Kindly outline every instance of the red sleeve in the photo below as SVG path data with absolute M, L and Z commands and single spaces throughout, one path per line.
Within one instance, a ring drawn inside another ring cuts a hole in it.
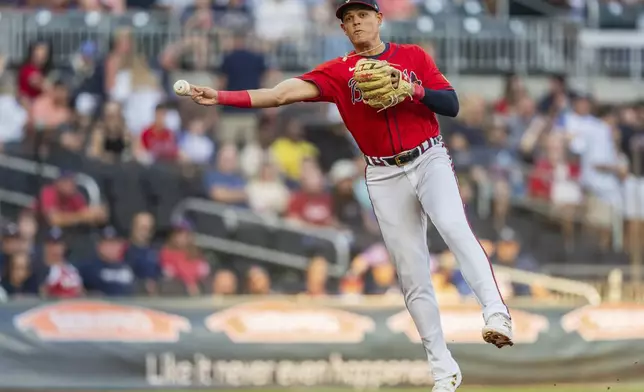
M 335 102 L 336 91 L 333 81 L 331 63 L 324 63 L 316 68 L 312 71 L 297 77 L 300 79 L 312 83 L 316 85 L 320 93 L 319 97 L 306 101 L 309 102 Z
M 149 151 L 150 149 L 150 142 L 151 130 L 149 129 L 145 129 L 141 134 L 141 143 L 145 150 Z
M 287 210 L 287 215 L 291 216 L 295 215 L 296 216 L 301 216 L 302 203 L 302 199 L 299 194 L 295 194 L 290 198 Z
M 446 78 L 440 71 L 432 58 L 425 50 L 418 46 L 416 46 L 419 52 L 423 59 L 423 63 L 425 66 L 425 70 L 423 82 L 423 87 L 425 87 L 434 90 L 454 90 L 450 83 Z
M 176 270 L 174 266 L 173 259 L 174 261 L 174 255 L 172 251 L 164 247 L 160 252 L 159 257 L 159 261 L 162 269 L 165 275 L 169 277 L 173 277 L 176 276 Z
M 40 195 L 40 204 L 42 213 L 47 214 L 58 209 L 59 207 L 59 202 L 56 191 L 50 186 L 46 186 L 48 187 L 43 188 Z
M 77 193 L 73 195 L 71 200 L 71 204 L 73 208 L 76 212 L 80 211 L 87 207 L 87 202 L 83 194 L 79 192 L 77 192 Z

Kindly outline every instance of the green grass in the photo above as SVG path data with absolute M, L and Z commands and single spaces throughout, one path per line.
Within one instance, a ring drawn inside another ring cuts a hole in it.
M 644 392 L 644 385 L 626 384 L 615 382 L 611 384 L 609 382 L 605 385 L 551 385 L 516 387 L 461 386 L 457 392 L 608 392 Z M 212 392 L 355 392 L 355 390 L 346 388 L 299 388 L 267 389 L 260 388 L 244 390 L 239 389 L 223 390 L 217 389 Z M 400 388 L 398 389 L 385 388 L 377 390 L 380 392 L 430 392 L 432 388 Z M 195 392 L 195 390 L 178 391 L 176 390 L 170 390 L 167 392 Z

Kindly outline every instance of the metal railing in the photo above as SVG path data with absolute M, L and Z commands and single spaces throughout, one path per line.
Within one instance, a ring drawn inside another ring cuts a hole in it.
M 485 73 L 514 72 L 522 74 L 550 72 L 572 72 L 586 65 L 578 63 L 585 58 L 579 53 L 578 36 L 580 28 L 578 24 L 559 20 L 514 18 L 493 18 L 489 16 L 462 16 L 447 14 L 443 15 L 424 15 L 406 22 L 385 22 L 382 32 L 385 39 L 401 43 L 430 43 L 434 46 L 439 67 L 453 78 L 462 73 Z M 66 62 L 71 54 L 75 53 L 83 41 L 90 40 L 96 42 L 102 54 L 108 51 L 110 40 L 116 30 L 124 26 L 131 27 L 138 50 L 149 58 L 156 58 L 168 45 L 190 41 L 191 48 L 198 47 L 207 52 L 208 66 L 216 66 L 228 35 L 225 30 L 197 31 L 184 32 L 179 19 L 168 14 L 144 13 L 132 13 L 118 17 L 101 14 L 83 14 L 76 12 L 65 14 L 53 14 L 47 11 L 29 12 L 2 10 L 0 14 L 0 54 L 7 55 L 14 64 L 22 60 L 30 43 L 36 39 L 46 39 L 52 42 L 55 62 L 60 63 Z M 268 45 L 268 51 L 285 70 L 300 70 L 309 69 L 326 60 L 343 55 L 347 42 L 336 24 L 321 26 L 312 23 L 305 34 L 274 45 Z M 253 42 L 261 43 L 257 37 Z
M 173 219 L 178 220 L 185 217 L 189 212 L 193 212 L 220 217 L 227 230 L 232 231 L 241 223 L 258 226 L 267 231 L 281 231 L 329 242 L 333 246 L 335 261 L 330 267 L 329 274 L 335 277 L 343 276 L 348 268 L 350 260 L 350 237 L 343 233 L 333 229 L 297 227 L 280 218 L 270 218 L 257 215 L 248 210 L 197 198 L 189 198 L 181 202 L 174 210 L 172 215 Z M 281 250 L 272 249 L 226 238 L 216 237 L 207 233 L 200 233 L 198 228 L 195 238 L 197 245 L 205 249 L 240 257 L 245 257 L 300 270 L 305 270 L 309 263 L 309 258 L 302 255 L 288 253 Z
M 61 171 L 58 167 L 21 158 L 0 154 L 0 169 L 10 170 L 28 175 L 39 176 L 49 179 L 56 179 L 59 175 Z M 33 195 L 20 191 L 14 189 L 0 188 L 0 202 L 21 207 L 29 207 L 33 206 L 36 199 Z M 82 173 L 76 173 L 75 178 L 76 184 L 85 191 L 88 197 L 88 203 L 91 205 L 97 205 L 101 203 L 101 195 L 99 186 L 93 178 L 86 174 Z

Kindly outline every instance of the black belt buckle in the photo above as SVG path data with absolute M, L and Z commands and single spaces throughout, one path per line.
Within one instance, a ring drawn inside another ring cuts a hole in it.
M 400 167 L 405 165 L 409 163 L 413 160 L 413 151 L 408 151 L 394 156 L 394 161 L 396 165 L 396 166 Z

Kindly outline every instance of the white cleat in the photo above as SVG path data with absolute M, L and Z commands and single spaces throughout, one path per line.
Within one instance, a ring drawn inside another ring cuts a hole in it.
M 486 325 L 483 329 L 482 332 L 483 339 L 488 343 L 493 344 L 499 348 L 506 346 L 513 346 L 512 322 L 508 316 L 502 313 L 495 313 L 487 320 Z
M 436 381 L 432 390 L 432 392 L 455 392 L 460 385 L 462 381 L 462 375 L 459 371 L 459 373 L 453 375 Z

